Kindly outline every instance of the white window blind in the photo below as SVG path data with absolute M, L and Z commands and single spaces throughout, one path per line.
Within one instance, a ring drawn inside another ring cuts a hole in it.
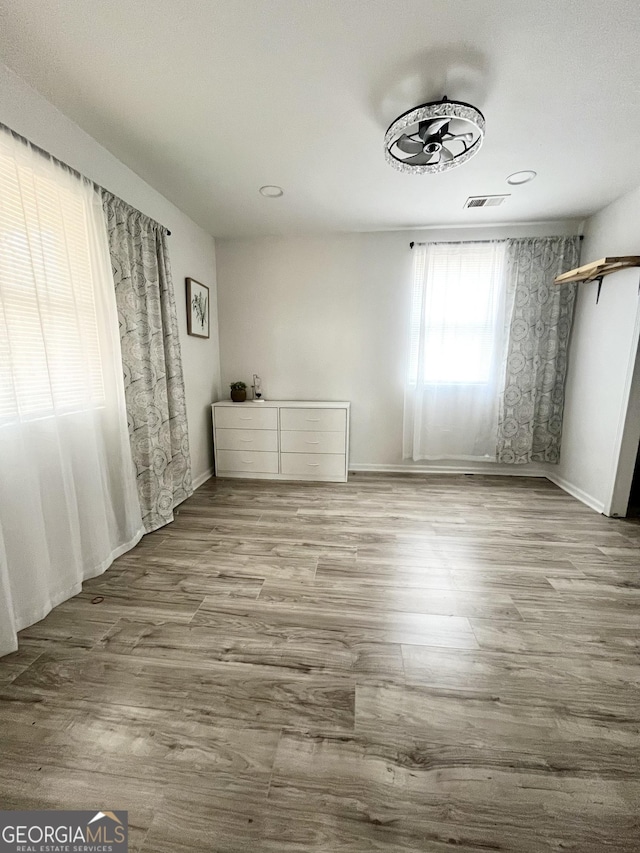
M 104 393 L 85 203 L 66 181 L 53 179 L 46 168 L 40 169 L 29 149 L 17 153 L 10 137 L 3 134 L 0 140 L 0 424 L 103 405 Z
M 505 243 L 484 243 L 438 244 L 416 247 L 412 306 L 409 379 L 413 383 L 456 383 L 469 384 L 490 382 L 494 370 L 496 334 L 503 289 L 502 267 Z

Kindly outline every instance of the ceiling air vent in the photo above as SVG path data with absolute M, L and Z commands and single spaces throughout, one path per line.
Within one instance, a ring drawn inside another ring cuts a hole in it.
M 505 194 L 503 195 L 496 195 L 472 197 L 468 198 L 464 206 L 466 208 L 494 207 L 503 203 L 511 194 Z

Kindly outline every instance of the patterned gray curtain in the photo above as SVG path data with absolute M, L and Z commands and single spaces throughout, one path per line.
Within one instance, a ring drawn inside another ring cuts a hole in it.
M 508 294 L 511 310 L 503 395 L 500 404 L 497 459 L 501 463 L 559 462 L 568 348 L 575 301 L 575 284 L 557 286 L 553 283 L 556 276 L 577 266 L 579 257 L 579 237 L 509 239 L 507 249 Z
M 193 492 L 183 376 L 174 294 L 164 228 L 110 193 L 103 191 L 103 204 L 106 220 L 118 309 L 125 389 L 131 450 L 137 473 L 138 492 L 145 529 L 150 532 L 172 521 L 174 507 Z

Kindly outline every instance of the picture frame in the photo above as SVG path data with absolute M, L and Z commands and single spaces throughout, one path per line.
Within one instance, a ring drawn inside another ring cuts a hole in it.
M 209 338 L 210 334 L 209 323 L 210 312 L 209 293 L 209 288 L 201 283 L 187 276 L 186 281 L 187 331 L 189 335 L 202 338 Z

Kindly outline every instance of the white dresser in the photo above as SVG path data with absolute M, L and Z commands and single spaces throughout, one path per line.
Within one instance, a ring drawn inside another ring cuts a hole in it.
M 346 482 L 348 473 L 349 421 L 350 402 L 275 401 L 235 403 L 231 401 L 222 401 L 212 405 L 216 475 L 222 477 L 248 477 L 252 478 Z

